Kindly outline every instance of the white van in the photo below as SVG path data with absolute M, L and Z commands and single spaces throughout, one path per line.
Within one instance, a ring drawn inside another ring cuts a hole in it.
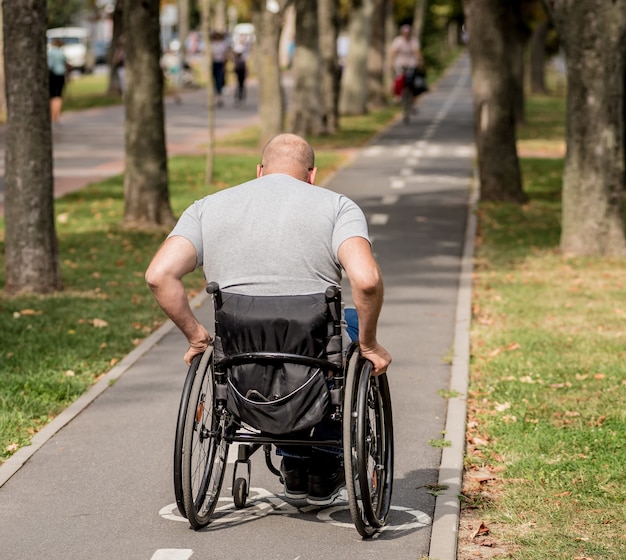
M 91 40 L 90 33 L 87 29 L 76 27 L 50 28 L 46 34 L 49 47 L 53 39 L 60 39 L 63 43 L 62 49 L 66 57 L 68 63 L 71 67 L 79 70 L 84 73 L 89 73 L 93 71 L 94 65 L 94 58 L 91 46 Z

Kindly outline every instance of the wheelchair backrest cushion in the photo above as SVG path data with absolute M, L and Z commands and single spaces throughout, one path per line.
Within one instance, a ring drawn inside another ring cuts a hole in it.
M 222 304 L 215 310 L 216 322 L 215 355 L 217 364 L 225 357 L 251 352 L 276 352 L 301 355 L 317 358 L 325 358 L 330 321 L 326 300 L 323 294 L 296 296 L 251 296 L 221 292 Z M 228 409 L 240 419 L 255 428 L 271 434 L 283 434 L 311 428 L 327 414 L 330 401 L 325 372 L 319 368 L 279 361 L 269 363 L 260 361 L 228 367 Z

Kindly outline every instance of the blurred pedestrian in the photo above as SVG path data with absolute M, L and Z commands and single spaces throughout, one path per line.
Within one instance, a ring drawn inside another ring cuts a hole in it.
M 125 41 L 124 36 L 120 36 L 112 59 L 113 71 L 117 76 L 119 84 L 120 91 L 123 97 L 125 92 Z
M 246 96 L 245 82 L 247 75 L 246 54 L 243 48 L 239 47 L 238 49 L 236 46 L 234 54 L 234 70 L 237 80 L 237 87 L 235 93 L 235 106 L 244 103 Z
M 211 38 L 212 71 L 217 105 L 219 107 L 223 105 L 222 94 L 226 77 L 225 73 L 226 65 L 230 52 L 230 45 L 225 33 L 216 31 Z
M 60 39 L 54 38 L 47 53 L 47 59 L 49 74 L 49 87 L 50 107 L 51 121 L 55 124 L 59 122 L 62 109 L 63 93 L 69 68 L 66 57 L 62 49 L 64 42 Z

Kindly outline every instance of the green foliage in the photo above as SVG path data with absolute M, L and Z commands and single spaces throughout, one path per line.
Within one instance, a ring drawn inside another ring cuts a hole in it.
M 87 0 L 47 0 L 48 12 L 48 26 L 49 28 L 70 26 L 75 23 L 77 17 L 87 6 Z

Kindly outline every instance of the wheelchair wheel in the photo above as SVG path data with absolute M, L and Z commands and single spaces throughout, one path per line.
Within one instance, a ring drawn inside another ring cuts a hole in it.
M 233 498 L 234 504 L 237 509 L 241 509 L 245 507 L 248 495 L 248 481 L 244 478 L 236 478 L 233 485 Z
M 385 524 L 390 509 L 393 480 L 393 432 L 391 410 L 391 403 L 387 379 L 385 374 L 375 377 L 371 376 L 371 364 L 367 361 L 363 360 L 358 351 L 354 351 L 349 358 L 345 385 L 343 427 L 344 457 L 346 473 L 346 484 L 353 521 L 359 533 L 364 537 L 369 537 Z
M 208 352 L 194 357 L 188 371 L 183 388 L 178 412 L 174 448 L 174 487 L 177 506 L 180 513 L 183 517 L 187 517 L 184 506 L 183 497 L 182 468 L 183 446 L 184 432 L 186 415 L 189 398 L 196 372 L 203 360 L 202 368 L 206 367 L 206 362 L 210 357 L 212 353 Z
M 214 374 L 211 348 L 205 352 L 194 373 L 188 395 L 184 413 L 184 424 L 182 432 L 181 471 L 180 479 L 183 509 L 192 528 L 198 529 L 208 525 L 211 516 L 217 504 L 225 472 L 229 444 L 225 437 L 228 426 L 228 416 L 216 410 L 214 398 Z

